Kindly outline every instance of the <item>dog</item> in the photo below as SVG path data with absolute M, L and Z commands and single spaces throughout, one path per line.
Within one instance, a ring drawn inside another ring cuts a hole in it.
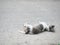
M 24 31 L 20 31 L 21 33 L 30 34 L 37 34 L 45 31 L 54 32 L 56 31 L 54 29 L 55 25 L 48 25 L 47 23 L 43 22 L 41 22 L 39 21 L 38 25 L 33 26 L 30 24 L 25 23 L 24 26 Z

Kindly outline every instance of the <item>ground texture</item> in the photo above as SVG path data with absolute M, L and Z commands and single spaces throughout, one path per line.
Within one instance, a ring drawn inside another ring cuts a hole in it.
M 53 1 L 55 0 L 47 1 L 49 0 L 44 1 L 40 0 L 41 1 L 37 0 L 33 1 L 35 0 L 25 0 L 27 1 L 23 0 L 18 1 L 20 0 L 0 0 L 0 45 L 56 45 L 60 44 L 60 1 L 55 1 L 57 0 Z M 49 24 L 54 24 L 55 26 L 55 32 L 54 33 L 52 32 L 44 32 L 39 34 L 33 35 L 31 35 L 27 34 L 29 35 L 23 34 L 22 34 L 18 31 L 23 30 L 22 27 L 23 29 L 23 24 L 26 22 L 33 24 L 39 23 L 37 22 L 39 21 L 43 21 L 48 23 Z

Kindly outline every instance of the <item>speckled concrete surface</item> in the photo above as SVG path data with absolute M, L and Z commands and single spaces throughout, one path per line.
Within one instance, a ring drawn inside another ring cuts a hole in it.
M 42 1 L 36 0 L 38 1 L 34 0 L 36 1 L 32 0 L 34 1 L 30 0 L 32 1 L 26 1 L 28 0 L 24 1 L 20 0 L 22 1 L 16 0 L 0 0 L 0 45 L 56 45 L 60 44 L 60 1 L 52 0 L 54 1 L 50 0 L 52 1 L 46 1 L 48 0 L 44 1 L 40 0 Z M 31 35 L 27 34 L 29 35 L 23 34 L 22 34 L 18 31 L 21 30 L 22 30 L 23 24 L 26 22 L 33 24 L 34 24 L 38 23 L 39 19 L 41 21 L 47 22 L 49 24 L 54 24 L 55 26 L 55 32 L 54 33 L 50 32 L 46 32 L 34 35 Z

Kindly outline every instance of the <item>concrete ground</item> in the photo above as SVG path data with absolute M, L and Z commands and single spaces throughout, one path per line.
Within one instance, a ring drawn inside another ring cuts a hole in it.
M 47 0 L 45 1 L 46 0 L 41 1 L 43 0 L 19 0 L 21 1 L 17 0 L 0 0 L 0 45 L 56 45 L 60 44 L 60 1 L 58 0 Z M 52 32 L 44 32 L 39 34 L 33 35 L 32 35 L 26 34 L 28 35 L 24 34 L 21 34 L 19 31 L 23 29 L 23 24 L 26 22 L 33 24 L 39 23 L 37 22 L 39 21 L 43 21 L 48 23 L 49 24 L 54 24 L 55 26 L 55 32 L 54 33 Z

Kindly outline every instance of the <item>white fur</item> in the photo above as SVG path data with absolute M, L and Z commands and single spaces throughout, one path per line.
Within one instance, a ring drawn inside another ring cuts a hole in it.
M 49 25 L 47 23 L 43 22 L 40 22 L 38 23 L 43 25 L 43 32 L 45 28 L 47 28 L 49 32 Z

